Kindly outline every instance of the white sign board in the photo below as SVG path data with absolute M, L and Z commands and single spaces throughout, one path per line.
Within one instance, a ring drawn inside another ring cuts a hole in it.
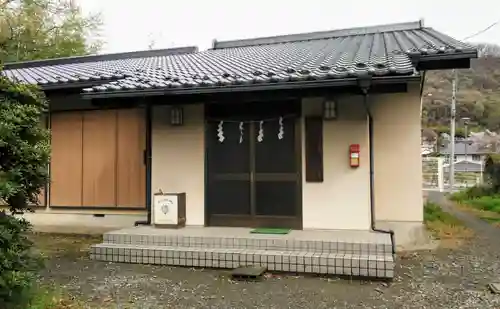
M 178 225 L 178 195 L 161 194 L 163 195 L 158 194 L 154 195 L 153 202 L 153 223 L 160 225 Z

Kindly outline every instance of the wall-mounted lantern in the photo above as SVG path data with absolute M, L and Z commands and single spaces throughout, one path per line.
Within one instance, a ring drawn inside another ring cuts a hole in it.
M 183 108 L 180 106 L 171 106 L 170 111 L 170 124 L 173 126 L 179 126 L 183 125 Z
M 337 102 L 330 98 L 325 99 L 325 100 L 323 104 L 323 118 L 326 120 L 333 120 L 337 118 Z

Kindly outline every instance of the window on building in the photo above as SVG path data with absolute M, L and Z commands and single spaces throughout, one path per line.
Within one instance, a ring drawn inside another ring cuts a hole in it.
M 481 157 L 480 159 L 480 155 L 472 155 L 472 160 L 475 161 L 480 161 Z

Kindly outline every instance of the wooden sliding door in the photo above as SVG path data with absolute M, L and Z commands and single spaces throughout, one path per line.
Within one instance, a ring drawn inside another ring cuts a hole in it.
M 143 158 L 145 129 L 143 111 L 139 109 L 128 109 L 126 110 L 105 110 L 61 113 L 52 115 L 52 146 L 50 202 L 50 206 L 83 207 L 99 208 L 122 207 L 145 208 L 145 169 Z
M 82 205 L 90 207 L 102 206 L 105 207 L 116 206 L 116 159 L 117 155 L 116 142 L 117 133 L 116 120 L 116 111 L 111 110 L 101 111 L 84 112 L 83 117 L 83 182 L 82 192 L 83 196 Z
M 82 176 L 83 171 L 82 167 L 83 149 L 83 115 L 78 111 L 73 113 L 63 113 L 51 115 L 51 159 L 50 174 L 51 178 L 50 191 L 50 205 L 59 206 L 73 206 L 77 207 L 82 205 Z
M 143 110 L 136 109 L 118 110 L 117 121 L 117 156 L 116 160 L 117 172 L 116 192 L 117 200 L 117 205 L 124 207 L 137 207 L 145 203 L 146 190 L 145 185 L 145 168 L 144 159 L 145 139 L 145 127 Z

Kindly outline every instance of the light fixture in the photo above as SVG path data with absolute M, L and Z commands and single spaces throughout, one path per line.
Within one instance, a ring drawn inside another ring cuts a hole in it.
M 183 125 L 183 108 L 179 106 L 171 106 L 170 111 L 170 124 L 173 126 L 179 126 Z
M 336 101 L 335 101 L 332 99 L 325 99 L 324 103 L 323 104 L 323 118 L 326 120 L 332 120 L 337 118 L 337 106 Z

